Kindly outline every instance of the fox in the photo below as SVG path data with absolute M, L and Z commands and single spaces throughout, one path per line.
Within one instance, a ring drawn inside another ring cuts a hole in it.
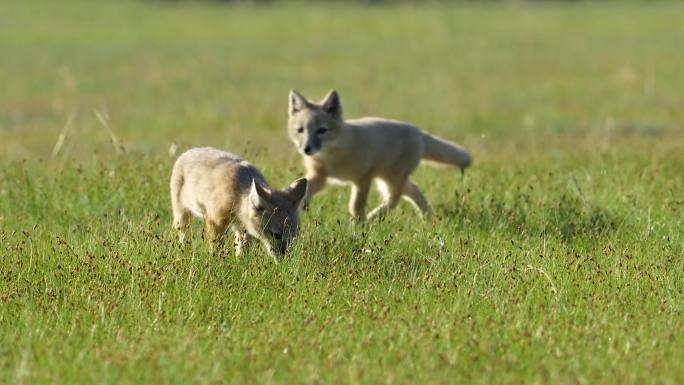
M 178 232 L 179 243 L 184 244 L 189 233 L 189 223 L 192 216 L 204 219 L 206 236 L 213 254 L 221 246 L 224 233 L 229 227 L 233 230 L 235 239 L 235 255 L 239 258 L 252 238 L 258 239 L 276 262 L 285 254 L 299 230 L 299 207 L 306 193 L 308 182 L 305 178 L 299 178 L 282 191 L 270 188 L 261 172 L 250 163 L 231 153 L 211 147 L 189 149 L 180 155 L 174 165 L 170 180 L 170 190 L 174 229 Z
M 332 90 L 318 103 L 312 102 L 294 89 L 289 92 L 287 128 L 289 137 L 303 158 L 309 187 L 303 201 L 303 208 L 307 208 L 313 196 L 323 189 L 328 181 L 351 185 L 351 194 L 348 209 L 353 219 L 360 221 L 382 217 L 396 206 L 402 197 L 409 201 L 424 218 L 434 211 L 418 186 L 410 180 L 410 175 L 422 160 L 456 166 L 462 171 L 473 162 L 470 153 L 460 145 L 425 132 L 410 123 L 375 117 L 345 120 L 340 98 L 336 90 Z M 364 216 L 371 181 L 376 181 L 378 189 L 383 197 L 382 203 Z

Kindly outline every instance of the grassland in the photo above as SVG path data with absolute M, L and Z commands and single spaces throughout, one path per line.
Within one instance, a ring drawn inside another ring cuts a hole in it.
M 0 382 L 9 384 L 254 383 L 678 384 L 684 375 L 684 142 L 682 94 L 684 87 L 684 5 L 673 3 L 645 3 L 382 6 L 330 5 L 228 6 L 210 3 L 9 1 L 0 3 Z M 257 164 L 276 187 L 304 172 L 285 135 L 286 93 L 291 87 L 317 98 L 332 87 L 339 89 L 348 117 L 371 114 L 406 120 L 468 146 L 476 162 L 463 179 L 453 170 L 421 167 L 414 177 L 436 208 L 436 218 L 421 222 L 406 203 L 382 222 L 352 227 L 346 213 L 347 190 L 329 189 L 304 214 L 301 238 L 286 262 L 276 265 L 255 246 L 244 260 L 208 255 L 198 222 L 192 247 L 179 249 L 171 232 L 167 184 L 174 146 L 214 145 L 235 151 Z

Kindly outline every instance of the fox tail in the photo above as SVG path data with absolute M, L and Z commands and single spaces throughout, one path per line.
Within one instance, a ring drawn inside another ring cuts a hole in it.
M 423 156 L 423 159 L 434 162 L 453 165 L 459 167 L 462 171 L 471 164 L 472 160 L 471 156 L 465 148 L 453 142 L 425 133 L 424 132 L 423 139 L 425 148 Z

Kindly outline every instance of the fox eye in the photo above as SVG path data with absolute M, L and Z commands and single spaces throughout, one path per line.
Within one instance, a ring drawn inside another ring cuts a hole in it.
M 317 129 L 317 134 L 323 134 L 327 132 L 327 128 L 323 127 L 321 127 Z
M 297 133 L 301 134 L 301 132 L 302 134 L 304 130 L 303 127 L 299 127 L 297 130 Z

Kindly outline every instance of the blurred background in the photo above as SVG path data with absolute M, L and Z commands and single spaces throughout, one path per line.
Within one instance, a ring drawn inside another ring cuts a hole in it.
M 312 1 L 26 1 L 5 1 L 0 4 L 0 152 L 3 159 L 80 157 L 114 152 L 113 140 L 129 152 L 166 153 L 171 147 L 209 144 L 241 152 L 255 148 L 268 149 L 270 156 L 296 157 L 285 135 L 287 92 L 295 88 L 311 99 L 320 99 L 331 87 L 339 90 L 347 117 L 374 115 L 401 119 L 484 152 L 517 145 L 537 149 L 609 146 L 618 139 L 661 140 L 665 134 L 678 139 L 684 117 L 681 98 L 684 87 L 684 5 L 680 2 L 487 1 L 483 2 L 359 1 L 320 2 Z

